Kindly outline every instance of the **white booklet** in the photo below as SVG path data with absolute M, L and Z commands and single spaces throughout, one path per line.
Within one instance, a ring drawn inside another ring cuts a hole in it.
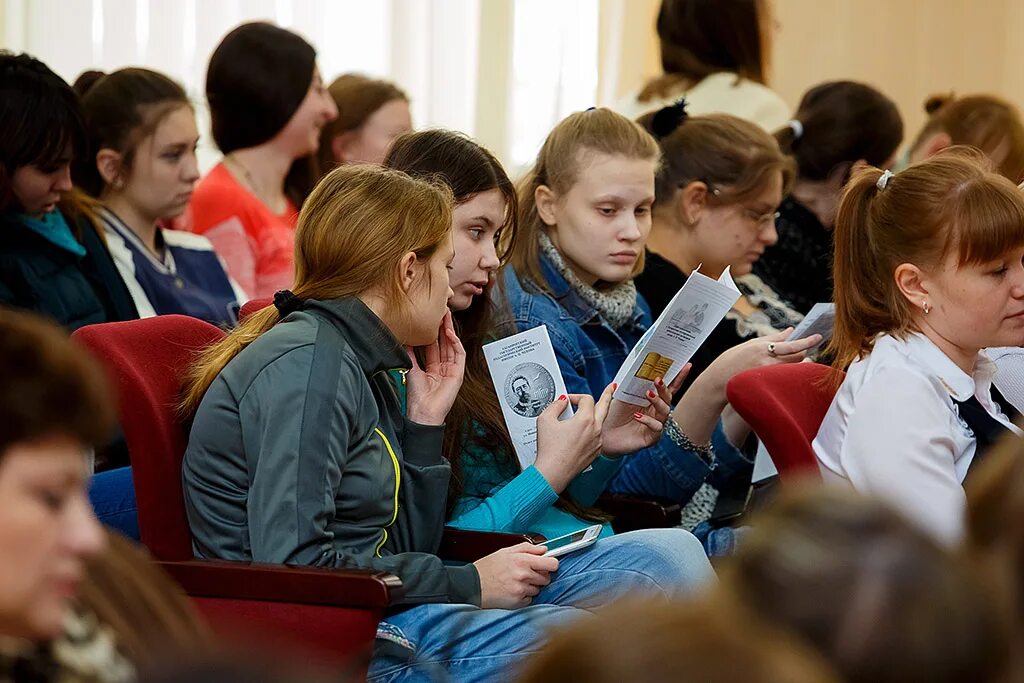
M 546 326 L 540 326 L 485 345 L 483 350 L 508 430 L 518 458 L 524 469 L 532 465 L 537 458 L 537 417 L 554 400 L 567 392 L 550 340 Z M 563 413 L 560 419 L 566 419 L 574 413 L 570 405 Z
M 646 392 L 652 389 L 654 380 L 661 375 L 667 384 L 672 382 L 681 370 L 741 296 L 727 268 L 717 281 L 700 273 L 698 267 L 690 276 L 659 317 L 633 348 L 616 375 L 614 382 L 619 384 L 613 398 L 638 406 L 648 406 Z
M 802 339 L 818 333 L 822 336 L 822 341 L 807 352 L 815 350 L 831 337 L 833 333 L 835 314 L 835 305 L 831 303 L 816 303 L 803 319 L 786 341 L 792 341 Z

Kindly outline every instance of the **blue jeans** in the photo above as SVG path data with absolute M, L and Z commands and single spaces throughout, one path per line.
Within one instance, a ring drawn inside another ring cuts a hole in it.
M 99 521 L 106 526 L 114 529 L 136 542 L 140 540 L 136 498 L 132 478 L 132 471 L 130 467 L 122 467 L 93 474 L 90 482 L 89 495 L 90 502 Z
M 438 604 L 419 605 L 387 617 L 382 624 L 374 655 L 367 680 L 376 683 L 435 681 L 510 681 L 516 679 L 520 664 L 547 643 L 549 630 L 566 624 L 626 595 L 672 598 L 714 581 L 714 572 L 698 540 L 690 533 L 677 529 L 653 529 L 632 532 L 598 540 L 593 546 L 560 558 L 560 565 L 551 582 L 535 597 L 531 606 L 516 610 L 483 609 L 468 605 Z M 406 642 L 401 647 L 396 644 L 403 636 Z

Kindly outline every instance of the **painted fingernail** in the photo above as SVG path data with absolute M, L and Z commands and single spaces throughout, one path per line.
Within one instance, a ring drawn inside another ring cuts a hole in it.
M 648 390 L 647 393 L 648 398 L 652 399 L 656 397 L 656 395 L 654 391 L 650 390 Z
M 617 383 L 613 383 L 613 391 L 617 391 L 618 386 Z
M 558 401 L 562 401 L 567 399 L 567 396 L 563 394 L 559 396 Z
M 639 412 L 635 412 L 633 415 L 634 419 L 638 420 L 642 419 L 643 415 L 643 414 Z
M 656 385 L 660 386 L 664 386 L 664 383 L 663 378 L 659 377 L 655 380 Z

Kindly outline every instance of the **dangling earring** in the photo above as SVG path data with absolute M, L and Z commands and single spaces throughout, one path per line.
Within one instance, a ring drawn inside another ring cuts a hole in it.
M 926 301 L 922 303 L 923 313 L 924 311 L 925 315 L 929 314 L 931 308 L 927 301 Z

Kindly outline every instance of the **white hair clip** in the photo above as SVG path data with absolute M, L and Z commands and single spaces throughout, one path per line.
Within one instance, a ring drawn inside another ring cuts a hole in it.
M 795 119 L 788 121 L 788 126 L 792 129 L 794 141 L 799 139 L 803 136 L 804 132 L 804 127 L 801 121 Z
M 894 175 L 891 170 L 885 170 L 878 180 L 876 184 L 879 191 L 883 190 L 886 188 L 889 181 Z

